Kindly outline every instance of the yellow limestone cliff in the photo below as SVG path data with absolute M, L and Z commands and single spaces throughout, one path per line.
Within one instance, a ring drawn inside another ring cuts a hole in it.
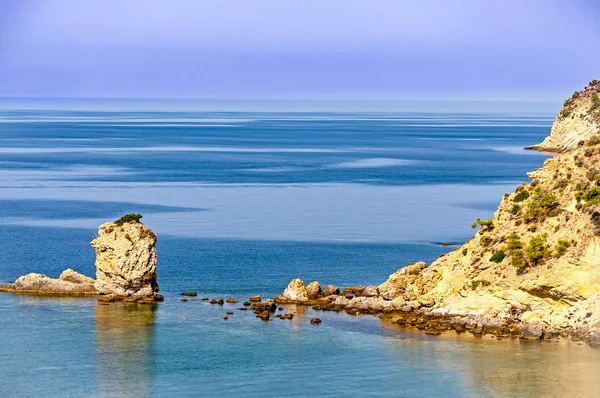
M 528 174 L 532 182 L 516 187 L 514 192 L 505 194 L 492 220 L 476 220 L 473 226 L 477 231 L 471 240 L 455 250 L 441 256 L 428 266 L 422 262 L 410 264 L 391 275 L 388 280 L 377 287 L 369 287 L 370 294 L 362 294 L 363 290 L 354 291 L 352 296 L 346 294 L 325 296 L 303 303 L 353 313 L 387 313 L 388 319 L 435 332 L 452 328 L 482 334 L 510 335 L 532 338 L 549 338 L 570 337 L 600 344 L 600 138 L 597 121 L 600 116 L 600 101 L 595 109 L 600 81 L 595 81 L 567 102 L 553 125 L 551 136 L 536 148 L 554 150 L 561 153 L 543 163 L 543 167 Z M 293 302 L 292 295 L 285 293 L 277 298 L 280 302 Z M 297 279 L 295 286 L 290 285 L 286 292 L 300 284 Z
M 561 152 L 576 148 L 581 141 L 586 141 L 594 137 L 600 128 L 600 80 L 593 80 L 588 86 L 581 91 L 576 91 L 570 98 L 566 100 L 553 125 L 549 136 L 542 143 L 526 148 L 554 152 Z

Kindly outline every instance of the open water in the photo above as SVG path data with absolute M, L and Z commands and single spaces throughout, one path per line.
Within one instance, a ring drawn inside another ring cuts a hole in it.
M 275 296 L 295 277 L 343 286 L 380 283 L 410 260 L 430 261 L 454 247 L 441 247 L 440 242 L 462 243 L 472 235 L 472 220 L 491 217 L 502 195 L 527 179 L 526 172 L 542 165 L 547 155 L 520 149 L 541 141 L 549 132 L 554 113 L 526 111 L 526 106 L 505 112 L 398 111 L 394 112 L 135 111 L 64 109 L 51 103 L 31 109 L 4 105 L 0 111 L 0 282 L 9 282 L 28 272 L 40 272 L 56 278 L 66 267 L 94 276 L 94 253 L 89 244 L 100 224 L 130 212 L 143 213 L 143 221 L 158 234 L 158 278 L 165 302 L 155 306 L 115 304 L 102 305 L 89 298 L 51 298 L 0 294 L 0 396 L 204 396 L 209 397 L 332 396 L 599 396 L 600 353 L 584 345 L 493 340 L 459 336 L 432 337 L 383 324 L 375 317 L 325 313 L 287 307 L 298 315 L 291 321 L 262 322 L 233 305 L 213 306 L 199 299 L 205 297 L 246 299 L 250 295 Z M 178 293 L 195 289 L 200 296 L 183 304 Z M 313 315 L 324 319 L 321 325 L 308 324 Z M 225 322 L 225 311 L 234 311 Z

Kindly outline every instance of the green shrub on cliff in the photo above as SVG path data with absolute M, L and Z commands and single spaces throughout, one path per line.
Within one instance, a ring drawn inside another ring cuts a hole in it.
M 504 250 L 499 250 L 490 257 L 489 261 L 493 262 L 500 263 L 504 260 L 505 256 L 505 254 Z
M 483 286 L 488 286 L 492 283 L 490 281 L 483 279 L 479 280 L 472 280 L 471 283 L 471 287 L 473 290 L 477 289 L 480 285 Z
M 545 233 L 536 235 L 530 238 L 529 244 L 525 247 L 525 254 L 527 258 L 531 263 L 536 264 L 543 260 L 544 258 L 549 256 L 551 253 L 547 246 L 546 241 L 548 235 L 549 234 Z
M 134 213 L 130 213 L 123 216 L 119 219 L 113 222 L 117 225 L 121 226 L 126 223 L 135 222 L 140 222 L 140 219 L 144 217 L 140 214 Z
M 509 211 L 510 213 L 514 215 L 518 215 L 521 209 L 521 207 L 520 205 L 515 203 L 515 204 L 512 205 Z
M 587 143 L 588 146 L 594 146 L 600 144 L 600 129 L 597 133 L 597 135 L 589 140 Z
M 518 193 L 517 193 L 513 199 L 513 202 L 520 202 L 526 200 L 531 195 L 526 191 L 522 191 Z
M 494 228 L 493 221 L 492 219 L 480 220 L 482 219 L 478 218 L 477 219 L 471 226 L 471 228 L 475 228 L 480 225 L 482 230 L 490 230 Z
M 521 241 L 520 236 L 516 233 L 511 233 L 506 236 L 505 241 L 507 250 L 511 253 L 515 250 L 517 249 L 521 249 L 523 247 L 523 243 Z
M 591 107 L 590 110 L 591 111 L 593 112 L 597 110 L 600 110 L 600 98 L 597 92 L 594 92 L 591 97 L 592 101 Z
M 505 248 L 508 253 L 511 257 L 511 265 L 519 269 L 525 268 L 526 264 L 523 253 L 523 244 L 520 237 L 517 233 L 511 233 L 506 236 L 504 240 L 505 244 Z
M 526 262 L 525 262 L 522 249 L 517 249 L 513 251 L 511 261 L 511 265 L 518 269 L 522 269 L 526 266 Z
M 571 245 L 570 241 L 566 239 L 559 239 L 556 246 L 556 253 L 557 257 L 561 257 Z
M 490 245 L 492 243 L 493 239 L 489 236 L 486 235 L 482 237 L 481 240 L 482 245 L 486 247 Z
M 576 200 L 583 200 L 587 203 L 591 205 L 597 204 L 600 203 L 600 188 L 596 186 L 582 193 L 576 193 Z

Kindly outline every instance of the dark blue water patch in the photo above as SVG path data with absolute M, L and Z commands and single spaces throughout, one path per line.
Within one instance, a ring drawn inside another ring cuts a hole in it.
M 243 296 L 257 294 L 273 296 L 282 292 L 292 278 L 299 277 L 308 282 L 317 280 L 324 284 L 338 284 L 342 286 L 380 284 L 392 273 L 411 261 L 424 261 L 429 262 L 454 248 L 425 243 L 383 244 L 287 242 L 178 238 L 166 236 L 157 240 L 158 265 L 157 269 L 161 291 L 172 293 L 188 290 L 196 290 L 205 294 Z M 56 277 L 67 267 L 91 276 L 95 274 L 95 254 L 89 243 L 94 238 L 95 230 L 14 226 L 0 226 L 0 281 L 9 282 L 30 271 Z
M 121 202 L 104 202 L 68 200 L 27 199 L 14 200 L 4 199 L 0 201 L 0 217 L 22 217 L 32 219 L 69 219 L 92 218 L 117 219 L 124 214 L 133 213 L 155 213 L 205 211 L 206 209 L 144 204 Z
M 20 276 L 32 272 L 45 274 L 52 277 L 58 277 L 63 270 L 70 268 L 89 276 L 95 276 L 95 253 L 89 243 L 94 238 L 96 231 L 64 228 L 48 228 L 2 225 L 0 229 L 0 282 L 11 282 Z
M 4 123 L 0 138 L 4 147 L 42 148 L 42 152 L 26 153 L 3 153 L 3 160 L 14 163 L 0 166 L 13 170 L 17 164 L 45 165 L 49 170 L 82 165 L 116 168 L 122 172 L 88 175 L 57 176 L 53 179 L 132 182 L 291 183 L 348 183 L 368 180 L 387 185 L 405 185 L 473 182 L 480 184 L 496 183 L 507 178 L 521 180 L 526 178 L 526 172 L 542 164 L 545 155 L 529 156 L 504 150 L 502 146 L 517 149 L 541 141 L 550 129 L 545 118 L 501 118 L 497 115 L 458 114 L 449 116 L 449 121 L 439 115 L 426 113 L 404 114 L 232 113 L 191 112 L 187 113 L 145 112 L 85 112 L 59 113 L 71 117 L 103 117 L 108 121 L 91 123 L 80 121 L 41 123 L 32 118 L 26 123 Z M 194 126 L 192 122 L 156 122 L 162 119 L 175 121 L 179 118 L 201 121 L 205 118 L 248 121 L 224 126 Z M 411 163 L 372 167 L 372 160 L 381 158 Z M 171 146 L 205 148 L 201 151 L 171 151 L 163 148 Z M 122 121 L 133 118 L 147 119 L 155 122 L 126 123 Z M 371 160 L 370 167 L 361 167 L 360 161 Z M 218 151 L 206 151 L 206 147 L 218 147 Z M 51 149 L 68 150 L 56 153 Z M 107 152 L 95 152 L 105 147 Z M 293 152 L 305 149 L 312 152 Z M 229 153 L 225 148 L 233 148 Z

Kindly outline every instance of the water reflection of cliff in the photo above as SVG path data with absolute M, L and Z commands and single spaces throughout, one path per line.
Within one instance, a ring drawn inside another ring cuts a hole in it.
M 137 395 L 149 395 L 155 379 L 154 350 L 154 321 L 156 305 L 140 305 L 133 303 L 99 303 L 95 307 L 95 325 L 97 376 L 98 388 L 101 395 L 110 396 L 120 395 L 124 393 L 129 394 L 133 392 Z
M 432 376 L 425 371 L 436 368 L 440 375 L 449 375 L 459 381 L 460 387 L 466 395 L 481 396 L 550 397 L 580 397 L 597 396 L 600 389 L 600 350 L 593 349 L 584 344 L 580 346 L 572 342 L 553 343 L 545 342 L 525 342 L 515 339 L 507 339 L 499 341 L 474 337 L 468 334 L 458 335 L 451 332 L 446 336 L 433 337 L 427 336 L 422 332 L 397 328 L 392 325 L 383 324 L 386 336 L 390 330 L 399 334 L 403 338 L 387 338 L 386 341 L 394 348 L 392 352 L 396 362 L 404 361 L 412 366 L 416 364 L 423 366 L 425 375 L 421 382 L 425 383 Z

